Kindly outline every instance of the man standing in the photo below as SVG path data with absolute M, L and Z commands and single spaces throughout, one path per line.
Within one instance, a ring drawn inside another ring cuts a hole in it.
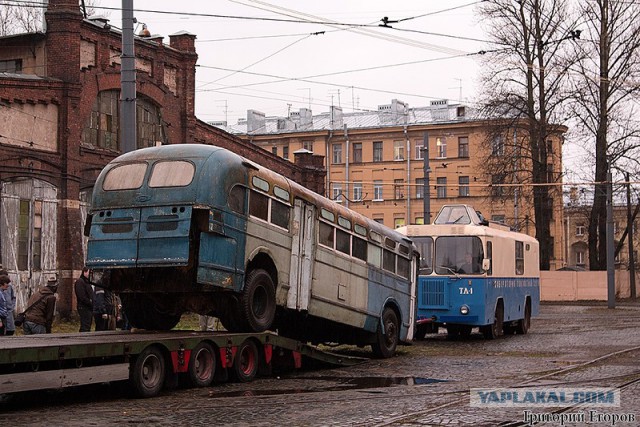
M 89 268 L 85 266 L 82 270 L 81 276 L 75 281 L 74 288 L 77 301 L 77 309 L 80 319 L 80 327 L 79 332 L 90 332 L 93 318 L 93 289 L 89 278 L 90 272 Z
M 15 331 L 14 315 L 14 311 L 16 307 L 16 303 L 17 299 L 9 278 L 9 282 L 6 289 L 3 290 L 4 297 L 7 309 L 6 321 L 2 323 L 4 323 L 5 330 L 4 334 L 8 336 L 14 335 Z M 8 273 L 4 270 L 0 269 L 0 276 L 8 277 Z
M 48 279 L 47 285 L 39 289 L 39 291 L 33 294 L 27 303 L 27 307 L 31 307 L 26 312 L 26 318 L 22 328 L 25 335 L 51 333 L 51 329 L 55 312 L 56 294 L 58 284 L 57 277 L 53 276 Z
M 9 305 L 5 297 L 5 291 L 8 289 L 10 281 L 9 277 L 3 274 L 0 278 L 0 336 L 5 334 L 7 318 L 9 309 Z

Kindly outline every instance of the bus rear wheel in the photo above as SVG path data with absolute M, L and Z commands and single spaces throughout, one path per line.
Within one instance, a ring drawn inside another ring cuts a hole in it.
M 240 308 L 244 318 L 250 330 L 254 332 L 261 332 L 271 328 L 275 317 L 276 308 L 275 293 L 275 287 L 272 279 L 267 271 L 261 269 L 257 269 L 250 272 L 246 278 L 245 285 L 240 304 Z
M 395 311 L 391 307 L 386 307 L 383 311 L 381 323 L 379 323 L 376 335 L 376 340 L 371 346 L 375 356 L 381 358 L 388 358 L 394 356 L 399 340 L 399 334 L 400 330 L 398 317 Z

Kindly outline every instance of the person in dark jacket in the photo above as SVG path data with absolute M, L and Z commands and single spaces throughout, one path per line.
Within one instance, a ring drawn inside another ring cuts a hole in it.
M 104 331 L 109 330 L 110 316 L 113 316 L 114 312 L 112 292 L 108 289 L 106 287 L 109 282 L 109 272 L 105 272 L 103 276 L 98 283 L 94 286 L 93 303 L 93 314 L 96 326 L 95 327 L 95 331 Z
M 55 312 L 56 296 L 58 285 L 57 277 L 53 276 L 48 279 L 46 286 L 40 288 L 38 292 L 34 293 L 28 301 L 25 321 L 23 325 L 23 331 L 25 335 L 51 333 L 51 330 Z
M 7 322 L 7 318 L 10 308 L 9 303 L 6 299 L 5 292 L 9 287 L 10 281 L 9 277 L 3 274 L 0 278 L 0 336 L 5 334 L 6 326 Z
M 74 285 L 74 288 L 77 301 L 77 309 L 80 319 L 80 327 L 79 332 L 90 332 L 93 318 L 93 288 L 89 278 L 90 272 L 89 267 L 83 267 L 81 275 L 76 281 Z
M 10 281 L 7 287 L 3 292 L 7 307 L 7 312 L 6 321 L 2 323 L 4 323 L 5 330 L 4 335 L 10 336 L 15 334 L 15 326 L 14 311 L 16 307 L 17 298 L 14 290 Z M 0 276 L 4 276 L 8 277 L 8 273 L 4 270 L 0 269 Z

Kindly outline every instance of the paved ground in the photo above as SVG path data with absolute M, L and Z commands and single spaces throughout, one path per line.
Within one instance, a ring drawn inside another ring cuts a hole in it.
M 204 389 L 177 389 L 155 398 L 142 400 L 125 398 L 124 384 L 85 387 L 62 393 L 35 393 L 30 396 L 35 402 L 0 406 L 0 425 L 42 425 L 95 426 L 134 424 L 163 425 L 217 425 L 370 426 L 505 426 L 528 425 L 529 420 L 543 421 L 537 425 L 558 426 L 562 425 L 625 426 L 640 426 L 640 335 L 637 330 L 640 320 L 640 304 L 619 303 L 615 310 L 607 309 L 606 305 L 543 305 L 540 316 L 534 319 L 529 335 L 507 337 L 494 341 L 485 341 L 478 333 L 463 341 L 448 341 L 444 334 L 434 335 L 409 347 L 402 347 L 397 357 L 385 360 L 372 360 L 354 367 L 303 371 L 288 376 L 260 379 L 248 384 L 227 383 Z M 545 408 L 534 406 L 507 408 L 471 407 L 469 389 L 498 387 L 540 391 L 563 388 L 612 387 L 620 390 L 620 406 L 599 408 L 590 405 Z M 351 354 L 369 354 L 352 349 Z

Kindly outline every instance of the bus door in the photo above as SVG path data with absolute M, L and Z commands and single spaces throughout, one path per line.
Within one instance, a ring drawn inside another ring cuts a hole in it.
M 160 265 L 167 266 L 188 265 L 190 244 L 189 238 L 192 210 L 192 206 L 161 206 L 159 207 L 146 207 L 141 209 L 138 236 L 137 266 Z
M 302 310 L 308 310 L 309 302 L 311 294 L 311 287 L 313 272 L 313 262 L 315 258 L 315 207 L 297 198 L 294 204 L 294 225 L 293 229 L 294 233 L 292 244 L 290 271 L 290 287 L 287 302 L 287 307 L 291 309 Z

